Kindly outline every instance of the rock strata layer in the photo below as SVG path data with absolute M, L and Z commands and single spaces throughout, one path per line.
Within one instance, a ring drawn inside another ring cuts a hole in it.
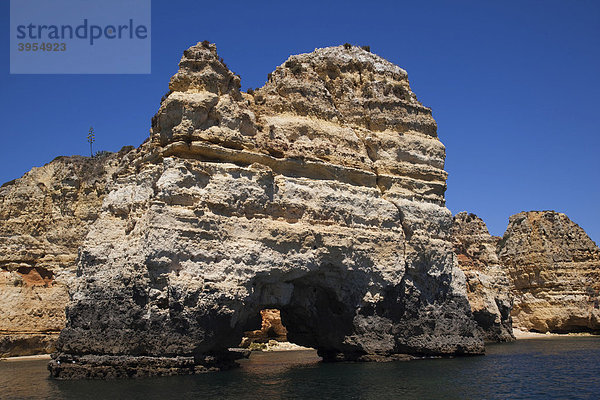
M 600 332 L 600 250 L 584 231 L 564 214 L 552 211 L 533 211 L 516 214 L 510 217 L 508 228 L 498 246 L 498 255 L 506 269 L 514 297 L 514 305 L 512 313 L 514 327 L 527 331 L 565 333 L 572 332 Z
M 482 338 L 491 341 L 512 341 L 511 314 L 516 329 L 541 332 L 600 332 L 600 250 L 581 229 L 563 214 L 550 211 L 521 213 L 512 217 L 502 240 L 490 236 L 482 220 L 464 212 L 452 218 L 444 203 L 446 173 L 444 169 L 445 149 L 437 137 L 435 120 L 411 91 L 405 71 L 379 57 L 357 47 L 333 47 L 293 56 L 271 73 L 265 86 L 250 93 L 240 93 L 240 78 L 228 70 L 211 43 L 202 43 L 187 49 L 152 124 L 151 139 L 138 148 L 94 158 L 62 157 L 0 187 L 0 357 L 52 352 L 66 321 L 65 308 L 71 296 L 67 323 L 49 370 L 58 378 L 96 378 L 197 373 L 230 368 L 246 353 L 228 350 L 266 313 L 261 330 L 253 331 L 259 341 L 287 335 L 292 342 L 317 349 L 326 360 L 390 360 L 432 355 L 475 354 L 483 352 Z M 267 308 L 282 310 L 278 317 Z
M 474 317 L 486 340 L 496 342 L 501 342 L 514 340 L 511 315 L 512 301 L 511 288 L 504 267 L 500 264 L 496 252 L 496 245 L 499 239 L 491 236 L 485 224 L 480 218 L 473 214 L 462 212 L 455 215 L 452 230 L 453 242 L 459 265 L 466 275 L 467 290 L 469 301 Z
M 463 272 L 456 266 L 450 232 L 453 217 L 444 204 L 446 173 L 444 169 L 445 150 L 436 135 L 436 125 L 429 109 L 421 105 L 411 91 L 405 71 L 378 56 L 356 47 L 333 47 L 291 57 L 271 74 L 265 86 L 251 94 L 240 94 L 240 79 L 226 68 L 212 44 L 202 43 L 185 50 L 178 73 L 171 79 L 169 91 L 152 123 L 151 140 L 109 184 L 98 218 L 91 226 L 81 248 L 66 328 L 61 332 L 57 352 L 49 366 L 53 376 L 61 379 L 188 373 L 230 367 L 237 356 L 227 349 L 236 345 L 263 308 L 279 308 L 290 342 L 316 349 L 325 360 L 384 360 L 436 355 L 482 354 L 484 341 L 470 311 Z
M 76 156 L 72 157 L 60 157 L 42 167 L 33 169 L 21 178 L 3 185 L 0 189 L 0 305 L 0 356 L 17 356 L 52 352 L 59 333 L 65 324 L 65 307 L 69 300 L 68 289 L 75 275 L 77 254 L 90 225 L 98 217 L 106 187 L 118 165 L 121 158 L 129 149 L 125 148 L 119 153 L 112 153 L 92 158 Z

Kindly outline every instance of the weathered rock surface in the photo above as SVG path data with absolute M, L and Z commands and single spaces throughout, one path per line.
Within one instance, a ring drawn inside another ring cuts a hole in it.
M 77 253 L 91 223 L 96 220 L 100 211 L 105 188 L 121 157 L 129 149 L 125 148 L 121 153 L 105 155 L 92 159 L 84 157 L 60 157 L 42 167 L 33 169 L 21 178 L 3 185 L 0 193 L 0 356 L 15 356 L 53 352 L 58 334 L 65 324 L 65 308 L 68 301 L 68 287 L 75 274 Z
M 240 347 L 245 348 L 249 347 L 253 343 L 267 343 L 273 340 L 281 342 L 287 342 L 287 330 L 282 323 L 279 309 L 265 309 L 260 311 L 261 321 L 261 329 L 244 332 L 244 336 L 240 344 Z
M 498 254 L 506 269 L 514 297 L 514 305 L 512 314 L 514 327 L 527 331 L 564 333 L 571 332 L 600 332 L 600 250 L 581 228 L 562 213 L 551 211 L 532 211 L 517 214 L 510 217 L 508 227 L 502 239 L 498 244 Z
M 491 236 L 485 224 L 480 218 L 473 214 L 462 212 L 455 215 L 452 230 L 453 243 L 459 266 L 465 272 L 468 298 L 473 315 L 486 340 L 496 342 L 501 342 L 514 340 L 511 315 L 512 297 L 509 281 L 503 267 L 500 263 L 496 254 L 496 245 L 499 239 Z
M 0 187 L 0 357 L 51 352 L 65 323 L 65 306 L 72 294 L 67 323 L 49 370 L 58 378 L 96 378 L 196 373 L 231 368 L 244 353 L 229 351 L 260 317 L 259 311 L 271 307 L 281 310 L 280 318 L 269 312 L 256 336 L 283 337 L 286 324 L 289 341 L 317 349 L 326 360 L 372 360 L 403 359 L 426 355 L 477 354 L 483 352 L 482 338 L 493 341 L 512 340 L 510 307 L 515 328 L 540 332 L 600 332 L 600 249 L 565 215 L 549 211 L 513 215 L 503 239 L 491 238 L 482 220 L 464 212 L 453 218 L 445 207 L 445 149 L 438 139 L 431 111 L 418 102 L 402 69 L 358 47 L 333 47 L 291 57 L 274 71 L 263 88 L 240 94 L 240 78 L 227 69 L 212 44 L 202 43 L 187 50 L 152 123 L 151 139 L 139 148 L 97 158 L 62 157 Z
M 228 353 L 264 308 L 279 308 L 291 342 L 317 349 L 326 360 L 376 360 L 428 355 L 482 354 L 484 341 L 474 322 L 467 299 L 464 275 L 455 263 L 450 233 L 453 217 L 444 204 L 445 178 L 445 151 L 436 134 L 436 126 L 429 109 L 419 103 L 409 87 L 406 71 L 360 48 L 333 47 L 291 57 L 271 74 L 268 83 L 252 95 L 239 93 L 240 81 L 219 59 L 213 44 L 203 43 L 186 50 L 152 126 L 151 141 L 110 184 L 98 219 L 91 225 L 80 254 L 77 279 L 67 312 L 68 320 L 49 370 L 58 378 L 93 377 L 183 373 L 230 366 L 237 355 Z

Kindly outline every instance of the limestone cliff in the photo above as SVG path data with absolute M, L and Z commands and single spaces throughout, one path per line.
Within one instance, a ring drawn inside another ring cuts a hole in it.
M 565 333 L 570 332 L 600 332 L 600 250 L 581 228 L 570 220 L 566 215 L 552 211 L 533 211 L 516 214 L 510 217 L 508 228 L 498 246 L 498 254 L 506 269 L 514 296 L 513 323 L 516 328 L 528 331 Z
M 431 111 L 419 103 L 409 87 L 406 71 L 358 47 L 333 47 L 291 57 L 273 72 L 265 86 L 251 94 L 240 94 L 240 81 L 217 56 L 215 45 L 204 42 L 185 51 L 177 74 L 171 79 L 169 91 L 152 123 L 151 140 L 110 183 L 99 217 L 90 227 L 80 252 L 78 271 L 65 329 L 61 333 L 56 354 L 50 365 L 52 375 L 59 378 L 136 376 L 199 372 L 230 367 L 236 355 L 226 350 L 237 343 L 262 308 L 278 308 L 291 342 L 315 348 L 325 360 L 378 360 L 430 355 L 482 354 L 484 341 L 473 320 L 466 295 L 464 274 L 456 267 L 450 233 L 453 218 L 445 205 L 444 146 L 440 143 Z
M 291 342 L 316 348 L 326 360 L 378 360 L 427 355 L 476 354 L 483 351 L 482 340 L 512 340 L 510 306 L 516 328 L 544 332 L 599 332 L 600 251 L 580 227 L 554 211 L 515 214 L 502 240 L 491 237 L 480 218 L 462 212 L 453 219 L 443 202 L 446 185 L 445 154 L 430 110 L 422 105 L 411 90 L 404 70 L 359 47 L 338 46 L 292 56 L 270 74 L 265 86 L 249 93 L 240 93 L 240 78 L 227 69 L 213 45 L 205 42 L 186 50 L 152 125 L 151 138 L 140 147 L 96 158 L 62 157 L 0 187 L 0 356 L 52 352 L 59 332 L 65 325 L 65 307 L 71 294 L 67 325 L 50 368 L 58 378 L 129 376 L 187 373 L 228 368 L 238 355 L 229 352 L 265 308 L 279 309 Z
M 459 266 L 464 272 L 466 276 L 467 290 L 469 301 L 474 317 L 486 340 L 497 342 L 509 341 L 514 340 L 511 315 L 512 300 L 511 288 L 504 268 L 500 263 L 496 254 L 496 245 L 499 238 L 492 237 L 483 221 L 475 215 L 464 212 L 455 215 L 452 230 L 452 236 Z
M 42 167 L 33 169 L 21 178 L 3 185 L 0 193 L 0 356 L 13 356 L 53 352 L 58 333 L 65 325 L 65 308 L 68 301 L 68 286 L 75 276 L 77 254 L 90 225 L 98 217 L 107 183 L 116 169 L 121 156 L 130 149 L 125 148 L 118 154 L 109 153 L 95 158 L 79 157 L 60 157 Z

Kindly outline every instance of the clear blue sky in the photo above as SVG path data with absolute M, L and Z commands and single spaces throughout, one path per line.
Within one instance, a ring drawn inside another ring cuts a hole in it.
M 151 119 L 185 48 L 206 39 L 216 43 L 220 54 L 232 70 L 241 75 L 243 88 L 263 86 L 268 73 L 292 54 L 347 42 L 370 45 L 372 51 L 407 69 L 412 88 L 422 103 L 432 108 L 439 127 L 439 137 L 446 146 L 448 179 L 447 206 L 455 213 L 466 209 L 484 218 L 492 234 L 502 235 L 510 215 L 525 210 L 552 209 L 563 212 L 583 227 L 598 244 L 600 236 L 600 1 L 393 1 L 377 4 L 361 1 L 231 2 L 203 1 L 152 1 L 152 75 L 9 75 L 9 1 L 0 0 L 1 45 L 4 61 L 0 67 L 0 108 L 2 115 L 0 158 L 0 178 L 2 182 L 17 178 L 34 166 L 41 166 L 58 155 L 87 154 L 86 134 L 91 124 L 96 129 L 96 149 L 115 151 L 124 145 L 138 145 L 147 137 Z

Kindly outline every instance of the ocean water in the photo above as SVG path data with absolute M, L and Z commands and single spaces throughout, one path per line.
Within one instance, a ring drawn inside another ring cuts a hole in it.
M 404 362 L 380 363 L 321 363 L 314 351 L 255 353 L 247 360 L 243 360 L 241 368 L 232 371 L 192 376 L 183 376 L 107 381 L 56 381 L 48 378 L 45 361 L 0 362 L 0 399 L 178 399 L 397 399 L 600 399 L 600 337 L 568 337 L 527 340 L 506 344 L 488 345 L 486 356 L 446 359 L 432 359 Z

